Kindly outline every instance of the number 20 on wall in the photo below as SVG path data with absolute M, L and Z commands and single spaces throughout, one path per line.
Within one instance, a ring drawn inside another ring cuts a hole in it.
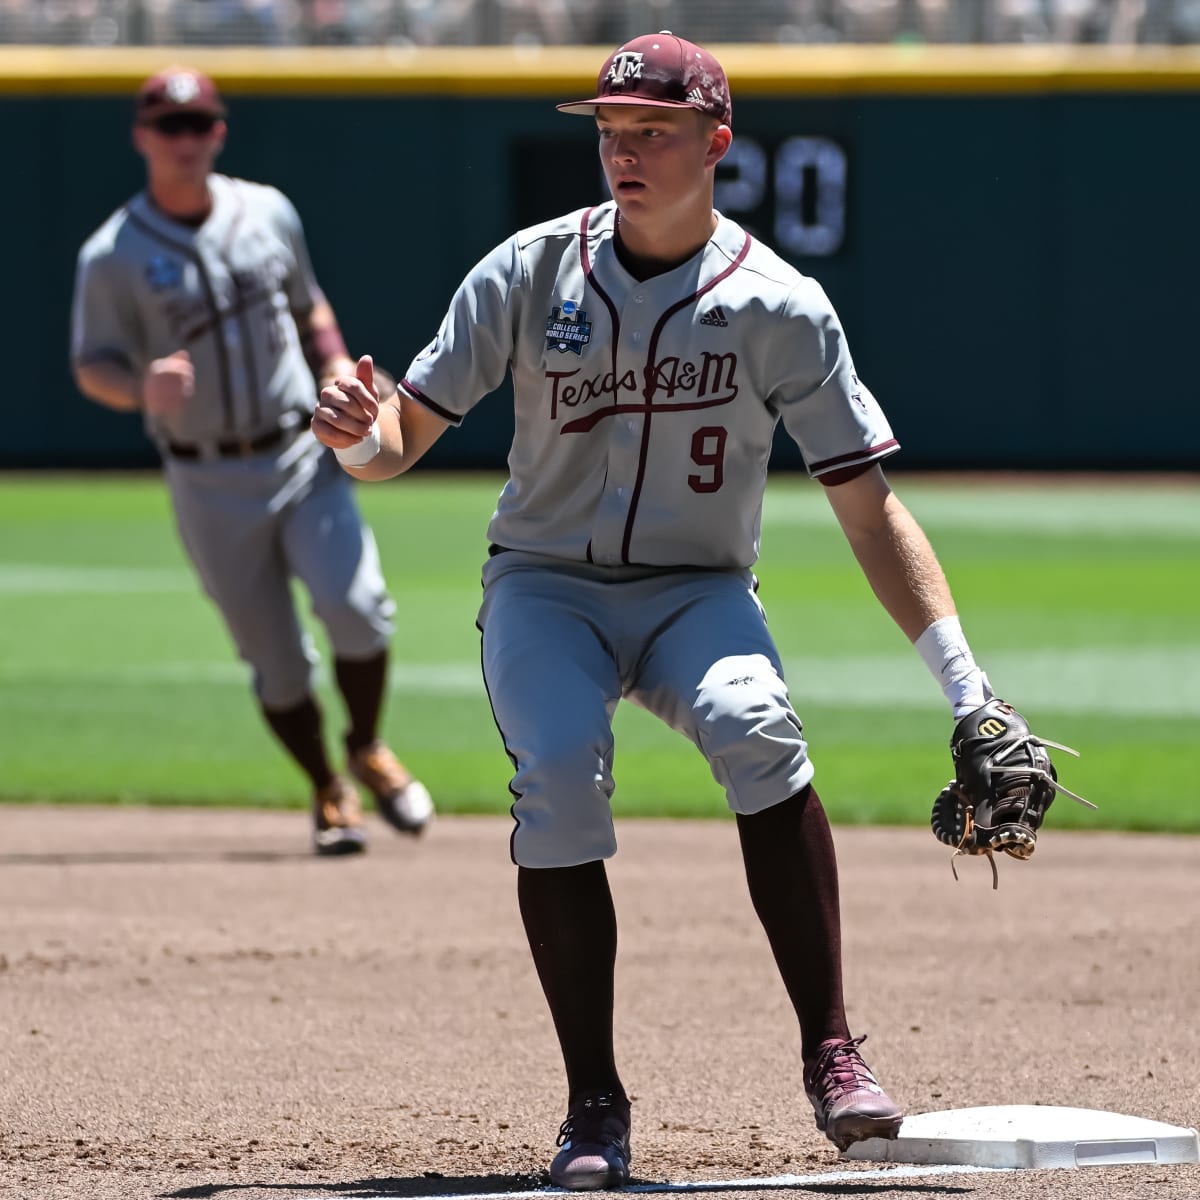
M 847 157 L 841 146 L 826 137 L 792 136 L 777 146 L 772 154 L 755 138 L 736 136 L 719 168 L 715 191 L 716 208 L 731 215 L 765 213 L 770 226 L 761 231 L 771 238 L 775 249 L 783 255 L 830 256 L 838 251 L 845 236 Z

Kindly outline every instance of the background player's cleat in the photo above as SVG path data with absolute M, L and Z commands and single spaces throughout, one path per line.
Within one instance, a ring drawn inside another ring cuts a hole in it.
M 434 815 L 434 807 L 429 793 L 423 784 L 417 781 L 383 741 L 377 740 L 349 755 L 349 770 L 372 794 L 378 813 L 398 831 L 413 834 L 421 833 Z
M 555 1186 L 571 1190 L 599 1190 L 623 1187 L 629 1181 L 630 1145 L 630 1113 L 628 1101 L 624 1095 L 611 1093 L 597 1094 L 593 1093 L 572 1104 L 559 1132 L 556 1144 L 561 1148 L 550 1166 L 550 1179 Z
M 362 821 L 361 808 L 357 790 L 349 780 L 342 776 L 336 776 L 329 784 L 315 793 L 313 804 L 313 846 L 317 855 L 343 855 L 363 852 L 366 848 L 366 832 Z
M 807 1096 L 815 1111 L 816 1126 L 842 1151 L 855 1142 L 871 1138 L 893 1139 L 897 1136 L 904 1115 L 878 1083 L 856 1048 L 865 1040 L 865 1036 L 848 1040 L 836 1039 L 823 1042 L 816 1057 L 804 1071 L 804 1083 Z

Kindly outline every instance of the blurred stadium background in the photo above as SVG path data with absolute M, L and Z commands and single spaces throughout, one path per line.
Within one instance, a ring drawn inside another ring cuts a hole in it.
M 406 45 L 425 46 L 610 44 L 652 29 L 671 28 L 703 43 L 1062 43 L 1182 45 L 1200 43 L 1200 0 L 743 0 L 735 5 L 718 0 L 0 0 L 0 42 L 103 46 L 132 45 Z

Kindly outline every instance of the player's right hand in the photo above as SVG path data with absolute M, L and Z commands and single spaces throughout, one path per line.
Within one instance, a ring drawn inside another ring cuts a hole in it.
M 194 368 L 187 350 L 181 349 L 163 358 L 153 360 L 149 365 L 143 378 L 142 391 L 142 402 L 146 411 L 153 414 L 169 412 L 176 409 L 194 394 L 195 375 Z
M 364 355 L 357 360 L 354 375 L 340 375 L 321 389 L 311 424 L 314 435 L 324 444 L 334 449 L 346 449 L 357 444 L 367 436 L 375 422 L 379 412 L 378 393 L 374 383 L 374 365 L 371 355 Z

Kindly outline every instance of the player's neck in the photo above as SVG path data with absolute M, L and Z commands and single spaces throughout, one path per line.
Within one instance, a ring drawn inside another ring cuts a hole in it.
M 185 225 L 197 227 L 207 219 L 213 209 L 213 199 L 206 179 L 198 182 L 179 183 L 157 179 L 151 179 L 147 188 L 147 194 L 153 206 L 170 219 Z
M 717 217 L 710 209 L 705 219 L 663 228 L 651 227 L 625 219 L 618 210 L 615 227 L 614 248 L 620 262 L 631 275 L 638 279 L 647 279 L 674 269 L 690 259 L 709 241 L 716 229 Z

